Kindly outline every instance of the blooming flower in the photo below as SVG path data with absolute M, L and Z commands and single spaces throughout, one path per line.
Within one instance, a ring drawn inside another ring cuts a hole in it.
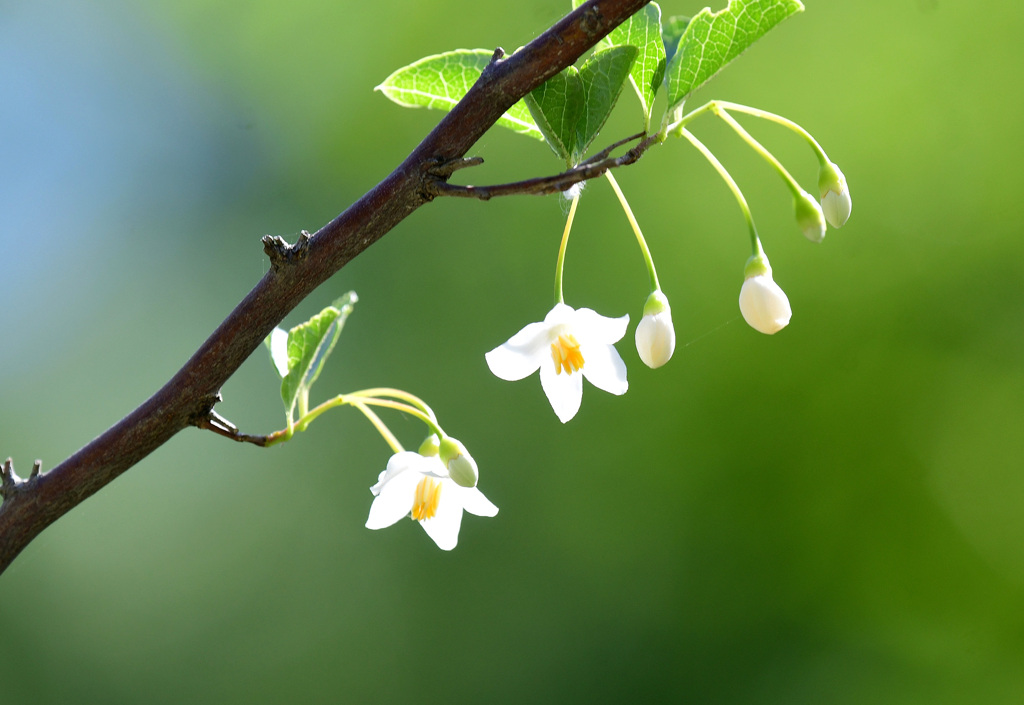
M 751 327 L 765 334 L 774 334 L 786 326 L 790 321 L 792 313 L 788 298 L 781 288 L 774 282 L 770 265 L 766 256 L 762 254 L 753 256 L 749 259 L 745 269 L 745 280 L 742 286 L 739 298 L 739 305 L 744 319 Z
M 613 345 L 625 335 L 629 317 L 607 318 L 588 308 L 576 309 L 558 302 L 543 321 L 529 324 L 503 344 L 484 355 L 490 370 L 501 379 L 512 381 L 523 379 L 539 369 L 542 387 L 559 419 L 564 423 L 573 418 L 581 405 L 583 376 L 600 389 L 618 395 L 624 394 L 628 387 L 625 364 Z
M 449 477 L 446 468 L 438 456 L 426 457 L 415 452 L 401 452 L 392 456 L 371 491 L 375 495 L 366 524 L 370 530 L 389 527 L 408 515 L 416 520 L 440 549 L 451 550 L 456 546 L 464 510 L 476 515 L 491 517 L 497 515 L 498 509 L 476 487 L 462 487 Z
M 845 177 L 837 165 L 829 161 L 821 167 L 819 174 L 819 188 L 821 196 L 821 205 L 823 213 L 829 224 L 836 228 L 842 227 L 848 219 L 852 210 L 852 201 Z
M 643 362 L 650 368 L 655 369 L 667 363 L 674 353 L 675 343 L 675 334 L 668 299 L 659 289 L 651 293 L 645 304 L 643 316 L 635 331 L 635 340 L 638 353 Z

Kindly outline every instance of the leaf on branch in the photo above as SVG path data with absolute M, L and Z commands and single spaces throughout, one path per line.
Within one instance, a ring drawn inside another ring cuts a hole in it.
M 728 7 L 714 13 L 707 7 L 690 20 L 678 42 L 677 49 L 669 62 L 667 70 L 669 109 L 674 110 L 680 107 L 687 97 L 710 79 L 720 70 L 771 29 L 789 16 L 803 11 L 804 7 L 800 0 L 729 0 Z
M 542 133 L 554 152 L 565 160 L 570 167 L 578 163 L 607 120 L 622 90 L 638 51 L 632 45 L 597 50 L 578 71 L 573 65 L 553 77 L 526 96 L 525 101 Z
M 462 49 L 426 57 L 395 71 L 374 89 L 382 92 L 387 98 L 404 107 L 422 107 L 447 111 L 459 102 L 476 82 L 492 59 L 494 51 L 483 49 L 468 50 Z M 539 139 L 545 139 L 523 101 L 518 101 L 495 123 L 514 131 Z
M 288 419 L 292 419 L 295 406 L 300 397 L 308 398 L 308 393 L 337 342 L 344 324 L 358 298 L 355 292 L 348 292 L 309 320 L 289 330 L 287 343 L 288 363 L 288 374 L 282 378 L 281 394 Z
M 630 69 L 630 81 L 640 100 L 644 116 L 644 132 L 649 132 L 655 97 L 664 79 L 666 64 L 666 48 L 662 38 L 661 19 L 661 10 L 657 3 L 651 2 L 614 30 L 598 46 L 632 46 L 638 48 L 638 54 Z

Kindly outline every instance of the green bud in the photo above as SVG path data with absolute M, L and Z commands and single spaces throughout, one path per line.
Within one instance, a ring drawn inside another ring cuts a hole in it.
M 440 441 L 439 452 L 440 458 L 447 468 L 451 479 L 461 486 L 466 487 L 476 487 L 479 475 L 476 463 L 461 442 L 451 437 L 446 437 Z
M 418 453 L 426 457 L 433 457 L 439 454 L 440 443 L 437 434 L 432 434 L 426 438 L 418 449 Z
M 852 211 L 852 201 L 845 177 L 837 165 L 827 160 L 821 167 L 818 180 L 821 197 L 821 207 L 827 221 L 833 228 L 841 228 L 847 221 Z

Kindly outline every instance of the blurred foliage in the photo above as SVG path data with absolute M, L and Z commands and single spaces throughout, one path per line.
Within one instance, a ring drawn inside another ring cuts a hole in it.
M 291 327 L 351 288 L 361 299 L 317 388 L 322 395 L 383 383 L 422 395 L 481 463 L 481 488 L 502 510 L 492 521 L 467 516 L 457 550 L 444 555 L 411 523 L 375 533 L 363 529 L 373 483 L 389 451 L 356 412 L 336 412 L 294 442 L 263 451 L 193 430 L 184 433 L 42 534 L 0 579 L 0 703 L 533 702 L 857 703 L 1018 703 L 1024 688 L 1024 278 L 1019 274 L 1024 103 L 1013 77 L 1024 62 L 1017 2 L 812 2 L 691 99 L 727 98 L 788 115 L 812 131 L 849 178 L 855 206 L 849 224 L 816 247 L 799 235 L 780 181 L 719 124 L 694 126 L 744 185 L 775 271 L 796 313 L 789 328 L 770 339 L 743 326 L 735 303 L 748 250 L 743 221 L 725 188 L 696 153 L 677 140 L 618 175 L 652 247 L 681 341 L 672 363 L 653 373 L 641 365 L 629 339 L 620 344 L 632 388 L 620 399 L 587 387 L 580 415 L 563 428 L 534 381 L 509 385 L 489 375 L 482 354 L 548 310 L 564 204 L 554 197 L 431 203 L 353 262 L 284 322 Z M 371 89 L 394 69 L 424 55 L 461 47 L 521 46 L 564 12 L 563 4 L 530 0 L 513 6 L 464 2 L 295 3 L 7 0 L 0 11 L 0 245 L 3 251 L 0 452 L 25 473 L 37 456 L 50 468 L 132 409 L 169 377 L 268 268 L 259 237 L 316 229 L 387 173 L 438 119 L 438 113 L 400 110 Z M 566 266 L 567 303 L 638 320 L 647 291 L 642 261 L 607 183 L 597 182 L 582 201 Z M 222 413 L 251 434 L 278 429 L 277 378 L 262 348 L 225 387 Z M 545 145 L 494 129 L 472 150 L 488 163 L 458 177 L 478 184 L 551 173 L 560 167 Z M 810 187 L 817 168 L 803 144 L 780 129 L 745 122 Z M 597 144 L 634 132 L 642 117 L 634 96 L 625 94 Z M 422 439 L 417 421 L 394 422 L 408 446 Z M 682 4 L 665 14 L 692 14 L 704 4 Z

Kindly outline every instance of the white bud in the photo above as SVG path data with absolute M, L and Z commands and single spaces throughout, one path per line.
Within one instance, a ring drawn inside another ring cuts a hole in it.
M 822 209 L 811 197 L 808 193 L 801 191 L 794 198 L 795 218 L 805 237 L 812 242 L 819 243 L 824 239 L 826 232 L 826 224 Z
M 826 162 L 819 171 L 819 188 L 821 196 L 821 205 L 824 216 L 830 225 L 835 228 L 840 228 L 845 224 L 850 216 L 852 208 L 852 201 L 845 177 L 837 165 L 831 162 Z
M 792 313 L 789 301 L 785 293 L 773 280 L 771 268 L 766 257 L 762 255 L 755 255 L 749 259 L 745 269 L 745 278 L 739 297 L 739 306 L 744 319 L 750 326 L 764 334 L 774 334 L 786 326 L 791 319 Z
M 650 294 L 645 304 L 643 316 L 635 331 L 636 346 L 640 358 L 648 367 L 655 369 L 667 363 L 673 355 L 675 346 L 675 334 L 671 316 L 671 311 L 667 297 L 658 289 Z

